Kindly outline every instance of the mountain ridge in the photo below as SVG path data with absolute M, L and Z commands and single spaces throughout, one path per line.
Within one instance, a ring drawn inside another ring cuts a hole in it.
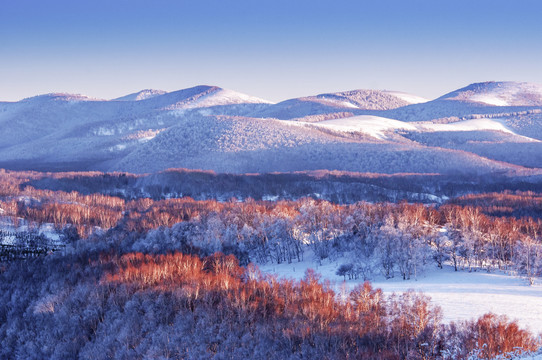
M 322 169 L 344 171 L 392 173 L 402 172 L 443 173 L 466 170 L 473 173 L 507 172 L 511 174 L 542 171 L 542 160 L 537 156 L 542 150 L 542 106 L 532 105 L 539 87 L 535 84 L 502 82 L 474 83 L 430 101 L 413 95 L 394 91 L 366 90 L 353 90 L 302 97 L 276 103 L 216 86 L 202 85 L 170 92 L 148 89 L 109 100 L 95 99 L 82 95 L 55 93 L 38 96 L 11 103 L 0 103 L 0 167 L 8 167 L 71 170 L 76 164 L 77 170 L 130 171 L 139 173 L 180 167 L 228 172 L 310 171 Z M 479 103 L 480 93 L 509 98 L 511 106 L 500 106 Z M 518 105 L 525 98 L 531 105 Z
M 533 83 L 506 81 L 487 81 L 489 82 L 474 83 L 462 88 L 446 94 L 435 100 L 456 100 L 461 101 L 474 102 L 486 105 L 499 106 L 542 106 L 542 85 Z

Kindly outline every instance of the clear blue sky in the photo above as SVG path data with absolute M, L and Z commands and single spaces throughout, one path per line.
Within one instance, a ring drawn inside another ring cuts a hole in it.
M 433 98 L 473 82 L 492 80 L 512 80 L 542 83 L 542 0 L 471 0 L 449 1 L 433 0 L 313 1 L 297 0 L 216 0 L 145 0 L 3 0 L 0 5 L 0 100 L 10 101 L 48 92 L 69 92 L 104 98 L 112 98 L 149 87 L 171 91 L 200 84 L 216 85 L 276 101 L 294 97 L 332 91 L 366 88 L 398 90 Z

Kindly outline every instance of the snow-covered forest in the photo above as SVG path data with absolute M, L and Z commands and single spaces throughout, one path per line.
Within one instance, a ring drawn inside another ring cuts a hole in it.
M 37 189 L 28 184 L 40 178 L 42 187 L 59 184 L 53 180 L 76 175 L 3 172 L 0 193 L 2 257 L 0 271 L 0 333 L 2 357 L 31 358 L 127 358 L 150 357 L 173 358 L 309 358 L 426 359 L 491 358 L 507 352 L 535 351 L 540 345 L 538 337 L 503 315 L 487 314 L 472 320 L 444 321 L 442 310 L 421 293 L 411 291 L 390 295 L 370 285 L 374 279 L 414 279 L 448 266 L 459 272 L 498 272 L 516 276 L 536 287 L 542 274 L 542 198 L 539 192 L 513 191 L 467 195 L 432 204 L 359 201 L 345 204 L 311 198 L 269 201 L 248 199 L 196 200 L 189 198 L 152 199 L 147 197 L 120 197 L 98 193 Z M 316 267 L 329 261 L 339 264 L 332 280 L 313 270 L 307 270 L 299 280 L 279 278 L 268 272 L 262 274 L 258 267 L 304 264 L 309 260 Z M 339 284 L 345 280 L 358 280 L 358 286 L 341 290 Z

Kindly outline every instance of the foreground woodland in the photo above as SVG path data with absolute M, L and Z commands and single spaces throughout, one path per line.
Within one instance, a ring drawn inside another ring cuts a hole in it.
M 39 248 L 46 250 L 0 259 L 0 357 L 8 359 L 79 358 L 85 359 L 182 358 L 190 359 L 287 358 L 435 359 L 490 358 L 502 353 L 537 350 L 540 340 L 504 317 L 488 314 L 472 321 L 444 324 L 440 311 L 424 294 L 412 292 L 387 297 L 368 282 L 376 276 L 409 278 L 450 263 L 458 271 L 508 271 L 534 283 L 542 276 L 542 197 L 539 193 L 515 191 L 461 196 L 439 205 L 408 203 L 366 203 L 341 204 L 312 199 L 264 201 L 231 199 L 224 201 L 177 198 L 157 200 L 32 188 L 28 183 L 37 174 L 2 172 L 0 186 L 0 210 L 3 221 L 0 242 L 25 249 Z M 296 262 L 309 255 L 316 262 L 331 258 L 342 263 L 336 280 L 348 277 L 367 281 L 345 294 L 339 294 L 312 270 L 299 282 L 262 274 L 254 264 Z M 57 235 L 54 241 L 41 230 L 47 223 Z

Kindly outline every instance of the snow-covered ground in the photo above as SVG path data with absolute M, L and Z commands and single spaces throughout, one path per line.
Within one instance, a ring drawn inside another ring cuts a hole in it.
M 330 129 L 335 131 L 348 132 L 362 132 L 378 139 L 386 139 L 384 132 L 387 131 L 394 131 L 399 129 L 410 130 L 416 130 L 416 128 L 410 124 L 401 121 L 375 116 L 363 115 L 346 118 L 322 121 L 317 123 L 312 123 L 311 125 Z
M 386 293 L 403 292 L 411 288 L 422 291 L 433 299 L 432 301 L 442 307 L 445 322 L 470 319 L 474 317 L 478 317 L 488 312 L 506 315 L 511 319 L 517 319 L 520 326 L 528 328 L 535 333 L 542 333 L 542 288 L 540 284 L 529 286 L 525 280 L 502 273 L 488 273 L 484 271 L 470 272 L 466 271 L 454 272 L 450 266 L 443 269 L 431 269 L 416 280 L 404 281 L 396 278 L 389 280 L 379 280 L 374 282 L 375 286 L 383 289 Z
M 14 225 L 12 218 L 7 216 L 0 216 L 0 230 L 12 234 L 17 233 L 28 232 L 33 230 L 24 219 L 20 218 L 18 219 L 18 223 Z M 61 241 L 59 232 L 55 229 L 54 224 L 50 223 L 45 223 L 40 226 L 36 229 L 38 234 L 41 234 L 54 243 L 58 243 Z M 7 244 L 11 244 L 15 241 L 15 237 L 10 235 L 5 238 L 0 238 L 0 243 Z
M 542 360 L 542 353 L 538 353 L 540 354 L 531 355 L 527 355 L 520 358 L 520 359 L 525 360 Z
M 407 93 L 396 91 L 392 91 L 384 90 L 383 92 L 393 96 L 395 96 L 405 101 L 410 104 L 416 104 L 428 102 L 429 100 L 425 98 L 415 95 Z
M 526 280 L 500 272 L 487 273 L 484 269 L 475 272 L 461 271 L 455 272 L 451 266 L 446 266 L 442 270 L 430 263 L 425 271 L 415 279 L 404 281 L 399 277 L 387 280 L 382 277 L 376 278 L 372 283 L 374 287 L 381 288 L 386 294 L 399 293 L 412 289 L 418 290 L 431 297 L 433 303 L 438 305 L 442 308 L 444 321 L 448 322 L 476 318 L 488 312 L 505 315 L 512 320 L 517 320 L 521 327 L 527 328 L 535 334 L 542 333 L 542 282 L 529 287 Z M 322 275 L 322 280 L 326 279 L 332 281 L 338 292 L 343 283 L 343 278 L 336 275 L 337 268 L 345 261 L 323 261 L 321 265 L 312 261 L 312 255 L 305 253 L 305 260 L 301 262 L 295 262 L 291 264 L 269 264 L 260 266 L 262 272 L 277 275 L 284 278 L 302 279 L 306 269 L 312 268 Z M 364 280 L 346 280 L 349 289 Z
M 138 92 L 127 95 L 114 99 L 112 100 L 115 101 L 139 101 L 149 99 L 166 93 L 168 92 L 161 90 L 149 89 L 145 89 Z
M 483 119 L 478 119 L 455 122 L 454 123 L 442 124 L 428 122 L 420 123 L 417 126 L 419 130 L 442 131 L 477 131 L 488 130 L 501 131 L 509 133 L 514 134 L 514 132 L 505 126 L 502 122 L 497 119 L 493 119 L 481 118 Z
M 225 89 L 217 88 L 216 90 L 207 95 L 203 96 L 195 101 L 187 105 L 186 108 L 195 108 L 208 107 L 232 104 L 270 104 L 273 102 L 256 97 L 234 91 L 229 89 Z
M 360 115 L 356 116 L 310 123 L 299 121 L 283 121 L 286 123 L 298 126 L 303 126 L 307 125 L 324 128 L 340 132 L 359 132 L 383 140 L 387 139 L 386 132 L 394 132 L 398 130 L 416 131 L 425 133 L 440 132 L 499 131 L 518 136 L 530 142 L 541 142 L 538 140 L 527 137 L 518 135 L 504 124 L 504 119 L 495 119 L 483 118 L 443 124 L 428 122 L 409 123 L 384 117 L 369 115 Z

